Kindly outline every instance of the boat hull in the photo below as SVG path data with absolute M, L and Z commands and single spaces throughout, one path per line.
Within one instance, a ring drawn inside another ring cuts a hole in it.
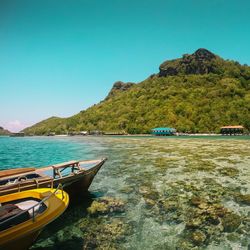
M 13 241 L 7 242 L 6 244 L 2 245 L 0 249 L 7 250 L 25 250 L 29 249 L 29 248 L 36 240 L 42 230 L 37 230 L 39 231 L 32 232 L 26 235 L 21 237 L 21 238 L 16 239 Z
M 65 183 L 64 188 L 64 189 L 72 198 L 76 197 L 82 193 L 84 193 L 83 194 L 87 192 L 95 176 L 98 172 L 104 163 L 103 161 L 101 164 L 99 164 L 93 168 L 86 172 L 86 174 L 77 180 L 70 183 Z

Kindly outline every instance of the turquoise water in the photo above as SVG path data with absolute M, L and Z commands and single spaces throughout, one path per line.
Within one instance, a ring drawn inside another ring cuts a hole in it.
M 20 138 L 0 137 L 0 169 L 16 167 L 43 166 L 74 159 L 92 159 L 108 157 L 108 160 L 95 178 L 90 188 L 89 196 L 79 200 L 76 204 L 71 205 L 61 217 L 46 227 L 33 249 L 162 249 L 250 249 L 250 181 L 250 137 L 220 137 L 186 138 L 174 137 L 169 138 L 141 137 L 28 137 Z
M 10 137 L 0 137 L 0 169 L 7 168 L 23 167 L 34 166 L 38 167 L 40 166 L 44 166 L 59 162 L 66 161 L 69 159 L 92 159 L 101 156 L 101 144 L 94 140 L 87 141 L 71 140 L 67 138 L 41 137 L 26 137 L 22 138 Z

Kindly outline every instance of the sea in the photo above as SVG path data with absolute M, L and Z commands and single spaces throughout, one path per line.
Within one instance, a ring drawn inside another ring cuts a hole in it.
M 96 249 L 206 249 L 250 250 L 250 136 L 207 136 L 201 137 L 177 136 L 173 137 L 127 136 L 37 137 L 0 137 L 0 170 L 23 167 L 41 167 L 71 160 L 89 160 L 107 157 L 108 159 L 96 176 L 90 188 L 88 193 L 69 206 L 65 213 L 53 222 L 46 226 L 32 248 L 37 250 Z

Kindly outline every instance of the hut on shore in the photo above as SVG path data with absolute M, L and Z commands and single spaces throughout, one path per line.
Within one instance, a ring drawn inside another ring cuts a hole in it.
M 238 126 L 224 126 L 220 128 L 220 133 L 223 135 L 242 135 L 244 132 L 244 127 L 240 125 L 236 125 Z
M 158 128 L 155 128 L 151 130 L 152 134 L 158 136 L 166 136 L 175 135 L 176 133 L 176 129 L 168 127 L 162 127 Z
M 89 134 L 88 131 L 81 131 L 79 134 L 83 136 L 85 136 Z
M 57 134 L 54 132 L 50 132 L 46 135 L 49 136 L 55 136 Z

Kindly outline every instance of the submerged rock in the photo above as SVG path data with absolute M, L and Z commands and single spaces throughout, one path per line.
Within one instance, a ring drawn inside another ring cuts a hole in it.
M 227 213 L 227 215 L 226 213 L 222 219 L 222 224 L 225 232 L 232 232 L 234 231 L 240 226 L 241 222 L 241 217 L 239 215 L 231 213 Z
M 87 210 L 90 215 L 106 214 L 111 213 L 117 213 L 115 212 L 121 213 L 125 211 L 125 204 L 122 200 L 113 198 L 111 197 L 104 197 L 97 200 L 93 201 L 91 205 Z
M 144 198 L 154 200 L 158 199 L 159 195 L 157 191 L 151 186 L 140 186 L 138 192 L 139 190 L 139 192 Z
M 168 212 L 172 212 L 176 211 L 179 207 L 179 203 L 177 199 L 177 201 L 175 200 L 165 200 L 163 201 L 159 201 L 161 202 L 161 206 L 164 211 Z
M 233 177 L 239 174 L 239 170 L 235 168 L 229 167 L 223 167 L 225 168 L 221 168 L 218 170 L 220 173 L 220 174 L 231 177 Z
M 200 217 L 196 217 L 198 218 L 191 218 L 188 222 L 187 220 L 186 227 L 188 228 L 192 228 L 190 229 L 197 228 L 201 227 L 201 226 L 203 223 L 203 219 Z
M 206 200 L 202 198 L 197 196 L 193 196 L 190 201 L 192 205 L 196 206 L 200 206 L 202 204 L 206 203 Z
M 201 231 L 196 231 L 192 233 L 191 238 L 192 242 L 196 245 L 198 246 L 202 245 L 205 241 L 206 239 L 206 235 Z
M 190 197 L 191 208 L 187 210 L 186 222 L 186 226 L 183 233 L 185 238 L 190 241 L 193 245 L 198 246 L 209 243 L 212 239 L 216 239 L 223 232 L 232 232 L 236 230 L 240 226 L 242 219 L 240 216 L 234 213 L 222 205 L 218 203 L 214 203 L 209 200 L 202 197 L 196 196 Z
M 134 191 L 133 187 L 129 186 L 124 186 L 126 187 L 123 187 L 119 190 L 123 193 L 128 194 L 133 192 Z
M 103 213 L 104 213 L 108 212 L 108 208 L 106 204 L 100 202 L 94 201 L 93 202 L 89 208 L 87 210 L 90 214 Z
M 156 201 L 149 198 L 146 198 L 144 199 L 146 204 L 148 207 L 152 207 L 156 205 Z
M 236 233 L 232 233 L 227 235 L 227 239 L 232 242 L 236 242 L 239 241 L 240 238 L 238 234 Z
M 193 245 L 191 241 L 190 243 L 190 241 L 181 239 L 177 244 L 177 248 L 175 249 L 188 250 L 193 249 Z
M 83 229 L 82 230 L 84 231 L 84 235 L 83 250 L 94 249 L 107 250 L 120 249 L 118 243 L 119 242 L 124 239 L 124 237 L 128 234 L 130 234 L 130 227 L 126 224 L 125 224 L 119 219 L 111 219 L 113 220 L 107 222 L 103 221 L 100 222 L 102 223 L 96 224 L 94 223 L 89 225 Z
M 239 193 L 235 195 L 235 200 L 239 203 L 246 205 L 249 205 L 250 207 L 250 194 L 246 194 L 244 195 Z

